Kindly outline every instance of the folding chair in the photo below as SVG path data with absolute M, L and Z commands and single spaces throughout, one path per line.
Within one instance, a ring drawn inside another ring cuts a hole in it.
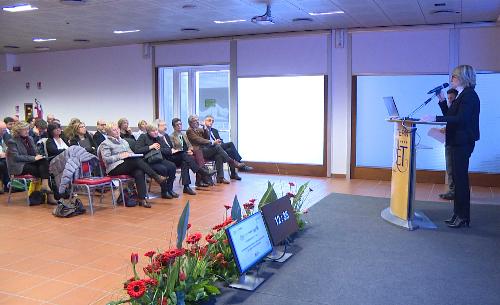
M 100 199 L 100 203 L 102 203 L 102 199 L 104 195 L 104 188 L 109 187 L 111 191 L 112 200 L 113 208 L 117 205 L 114 196 L 113 189 L 113 182 L 111 177 L 92 177 L 92 169 L 91 165 L 89 161 L 86 162 L 82 162 L 80 168 L 80 178 L 74 179 L 72 183 L 70 197 L 72 196 L 76 189 L 81 188 L 86 190 L 89 202 L 91 214 L 93 214 L 93 205 L 92 192 L 98 189 L 102 189 Z
M 10 204 L 11 200 L 12 187 L 12 183 L 14 180 L 22 182 L 23 185 L 26 193 L 26 200 L 28 207 L 30 204 L 29 199 L 28 188 L 29 184 L 27 183 L 32 183 L 34 179 L 35 178 L 31 175 L 27 174 L 28 175 L 10 175 L 9 191 L 7 204 Z
M 112 181 L 117 183 L 119 188 L 123 203 L 124 207 L 125 205 L 124 190 L 124 184 L 128 184 L 135 179 L 131 176 L 127 175 L 105 175 L 105 177 L 108 177 L 112 179 Z M 101 154 L 100 145 L 97 150 L 97 153 L 99 161 L 100 166 L 101 174 L 106 172 L 106 167 L 103 159 Z

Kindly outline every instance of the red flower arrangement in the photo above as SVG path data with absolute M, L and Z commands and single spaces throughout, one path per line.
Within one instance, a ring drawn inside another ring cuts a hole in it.
M 213 237 L 214 237 L 214 235 L 210 233 L 206 235 L 205 239 L 209 244 L 213 244 L 217 242 Z
M 151 258 L 153 257 L 156 252 L 154 251 L 149 251 L 145 253 L 144 256 Z
M 127 293 L 133 298 L 139 298 L 143 296 L 146 290 L 146 284 L 141 280 L 137 280 L 130 282 L 127 286 Z
M 226 227 L 228 225 L 232 223 L 233 221 L 232 217 L 230 215 L 225 221 L 220 224 L 217 225 L 212 228 L 212 230 L 214 230 L 218 232 L 219 231 Z
M 203 235 L 201 233 L 197 232 L 196 233 L 189 235 L 186 239 L 186 243 L 191 244 L 195 244 L 199 242 Z
M 247 210 L 253 210 L 255 206 L 255 204 L 251 202 L 250 202 L 243 204 L 244 209 Z

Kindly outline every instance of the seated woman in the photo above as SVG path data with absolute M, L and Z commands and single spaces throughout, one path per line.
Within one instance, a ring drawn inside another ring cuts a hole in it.
M 29 174 L 37 178 L 42 179 L 42 190 L 45 191 L 50 192 L 49 183 L 49 162 L 45 157 L 36 153 L 36 147 L 32 138 L 28 135 L 29 129 L 29 124 L 21 121 L 14 124 L 12 128 L 12 138 L 7 143 L 8 146 L 6 156 L 7 165 L 10 175 L 24 175 Z
M 91 134 L 86 130 L 86 126 L 84 122 L 80 122 L 79 124 L 74 124 L 73 127 L 73 131 L 74 137 L 69 140 L 69 142 L 70 146 L 75 145 L 81 146 L 82 147 L 86 149 L 86 151 L 95 155 L 96 155 L 96 145 Z
M 172 150 L 165 142 L 160 140 L 157 127 L 150 125 L 146 125 L 146 133 L 140 135 L 136 143 L 135 152 L 146 155 L 151 152 L 155 151 L 159 151 L 162 159 L 154 162 L 148 162 L 147 158 L 144 160 L 159 174 L 167 177 L 167 182 L 161 188 L 161 197 L 167 199 L 177 198 L 179 195 L 173 191 L 173 184 L 175 180 L 176 166 L 174 163 L 165 158 L 172 155 Z
M 56 123 L 53 123 L 48 125 L 48 129 L 47 130 L 48 134 L 48 138 L 46 142 L 46 148 L 48 156 L 49 157 L 54 157 L 61 153 L 68 148 L 68 146 L 66 142 L 61 138 L 62 130 L 60 124 Z
M 124 118 L 122 118 L 118 120 L 118 126 L 120 130 L 120 137 L 128 142 L 129 145 L 133 152 L 134 150 L 135 152 L 135 145 L 136 139 L 132 133 L 131 129 L 129 127 L 129 123 L 128 119 Z
M 72 118 L 64 129 L 62 133 L 61 137 L 65 142 L 69 143 L 69 140 L 75 137 L 74 130 L 75 129 L 74 126 L 79 124 L 82 121 L 78 118 Z M 54 123 L 62 124 L 59 121 L 55 119 L 53 122 Z
M 100 148 L 100 153 L 105 165 L 107 174 L 114 176 L 117 175 L 129 175 L 134 177 L 139 199 L 139 205 L 147 208 L 151 208 L 151 204 L 146 201 L 147 191 L 146 187 L 145 174 L 147 174 L 161 185 L 165 184 L 167 179 L 163 176 L 158 175 L 151 167 L 140 158 L 134 158 L 130 156 L 134 154 L 127 141 L 126 141 L 120 137 L 120 129 L 116 123 L 111 123 L 106 126 L 106 140 L 101 143 Z

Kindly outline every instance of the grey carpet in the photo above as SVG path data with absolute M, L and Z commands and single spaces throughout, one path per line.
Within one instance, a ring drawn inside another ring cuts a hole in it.
M 307 229 L 299 234 L 292 244 L 292 251 L 296 253 L 284 264 L 264 263 L 260 270 L 268 278 L 254 293 L 225 288 L 222 295 L 217 298 L 216 304 L 271 305 L 324 305 L 365 305 L 369 304 L 394 305 L 432 304 L 441 305 L 500 305 L 500 206 L 486 205 L 471 205 L 471 229 L 449 229 L 442 221 L 450 216 L 452 205 L 434 202 L 416 202 L 416 209 L 423 211 L 439 228 L 435 230 L 418 230 L 410 232 L 391 225 L 380 218 L 380 211 L 389 204 L 389 199 L 339 194 L 334 193 L 327 196 L 310 209 Z

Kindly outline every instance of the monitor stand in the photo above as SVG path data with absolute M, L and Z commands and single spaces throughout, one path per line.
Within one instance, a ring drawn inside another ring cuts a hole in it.
M 276 249 L 276 247 L 273 247 L 273 251 L 265 258 L 265 260 L 275 262 L 283 263 L 290 258 L 293 254 L 294 253 L 285 252 L 280 250 Z M 285 246 L 285 251 L 286 251 L 286 247 Z
M 265 281 L 265 278 L 260 277 L 244 273 L 239 277 L 238 281 L 231 284 L 228 286 L 230 287 L 243 290 L 252 291 L 256 290 L 257 287 Z

